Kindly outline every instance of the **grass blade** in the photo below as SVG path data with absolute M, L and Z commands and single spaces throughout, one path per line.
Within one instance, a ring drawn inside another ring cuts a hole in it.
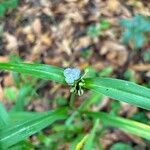
M 85 79 L 85 88 L 93 90 L 97 92 L 99 92 L 114 99 L 121 101 L 126 102 L 133 105 L 149 110 L 150 110 L 150 89 L 146 88 L 131 82 L 127 81 L 120 80 L 116 79 L 106 78 L 95 78 L 93 79 Z
M 1 149 L 6 148 L 21 141 L 34 134 L 38 132 L 48 126 L 54 122 L 58 120 L 65 119 L 67 117 L 66 113 L 66 109 L 63 108 L 59 109 L 45 113 L 43 114 L 45 115 L 37 115 L 37 116 L 33 118 L 29 118 L 29 119 L 18 122 L 15 123 L 5 127 L 0 130 L 0 147 Z
M 94 124 L 94 126 L 92 130 L 91 131 L 91 132 L 88 137 L 85 143 L 83 150 L 92 150 L 94 145 L 94 138 L 96 133 L 97 127 L 99 123 L 99 119 L 97 119 Z
M 84 136 L 81 140 L 81 142 L 80 140 L 76 146 L 75 150 L 82 150 L 82 148 L 84 144 L 88 138 L 89 135 L 88 134 Z
M 63 69 L 61 68 L 48 65 L 42 64 L 36 64 L 20 63 L 0 63 L 0 69 L 4 70 L 13 71 L 20 73 L 28 74 L 29 75 L 39 78 L 49 80 L 55 81 L 59 83 L 63 83 L 64 85 L 65 81 L 63 73 Z
M 32 86 L 30 85 L 23 85 L 23 87 L 21 87 L 21 89 L 19 91 L 15 105 L 11 108 L 11 111 L 23 111 L 26 98 L 32 91 Z
M 0 128 L 1 128 L 6 125 L 10 123 L 10 119 L 9 116 L 4 107 L 1 102 L 0 104 Z
M 96 119 L 100 119 L 100 121 L 106 125 L 118 128 L 129 133 L 136 135 L 140 137 L 142 137 L 146 139 L 150 140 L 150 126 L 145 124 L 134 121 L 127 119 L 126 119 L 119 117 L 113 116 L 109 114 L 101 112 L 85 112 L 85 114 L 92 117 Z
M 20 111 L 21 112 L 14 111 L 10 111 L 9 114 L 10 117 L 13 122 L 21 121 L 22 120 L 26 120 L 30 118 L 34 118 L 35 117 L 44 115 L 44 114 L 48 112 L 39 112 L 41 113 L 36 112 L 32 112 Z
M 79 134 L 71 143 L 69 147 L 69 150 L 75 150 L 78 143 L 83 139 L 84 135 L 83 134 Z

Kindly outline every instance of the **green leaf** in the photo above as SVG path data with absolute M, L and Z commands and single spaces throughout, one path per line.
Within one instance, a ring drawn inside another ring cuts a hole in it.
M 133 38 L 133 42 L 136 49 L 139 48 L 141 48 L 143 45 L 145 41 L 145 36 L 142 34 L 136 33 Z
M 118 112 L 120 108 L 120 103 L 117 101 L 112 101 L 111 103 L 111 107 L 110 114 L 116 116 L 118 115 Z
M 63 69 L 61 68 L 48 65 L 40 64 L 35 64 L 19 63 L 0 63 L 0 69 L 12 71 L 16 71 L 15 72 L 27 74 L 35 77 L 48 80 L 51 80 L 61 83 L 63 83 L 64 85 L 65 81 L 63 73 Z
M 114 145 L 109 149 L 112 150 L 132 150 L 132 147 L 130 145 L 123 143 L 119 142 L 119 143 L 112 144 Z
M 46 112 L 42 115 L 38 115 L 32 118 L 30 116 L 29 119 L 28 119 L 14 123 L 0 129 L 0 147 L 2 148 L 6 148 L 21 141 L 34 134 L 38 132 L 51 124 L 56 121 L 59 120 L 65 119 L 67 117 L 66 113 L 66 109 L 65 108 L 61 108 L 61 109 L 54 110 L 49 112 Z
M 87 139 L 89 135 L 88 134 L 84 136 L 77 144 L 75 148 L 75 150 L 82 150 L 82 148 Z
M 32 143 L 28 143 L 31 141 L 22 141 L 18 143 L 8 148 L 10 149 L 7 150 L 34 150 L 34 145 L 33 147 Z
M 0 17 L 3 17 L 5 13 L 5 9 L 0 3 Z
M 3 0 L 0 4 L 1 5 L 6 9 L 12 8 L 13 9 L 17 7 L 18 1 L 19 0 Z
M 132 24 L 132 20 L 130 19 L 120 19 L 119 22 L 120 25 L 125 28 L 131 28 L 133 23 Z
M 99 102 L 100 103 L 103 97 L 103 95 L 101 93 L 93 92 L 92 91 L 91 95 L 86 98 L 83 102 L 78 109 L 84 111 L 82 110 L 87 110 L 91 105 L 96 103 Z
M 35 112 L 31 112 L 19 111 L 21 112 L 14 111 L 10 111 L 9 114 L 10 117 L 13 122 L 17 122 L 22 120 L 26 120 L 30 118 L 32 118 L 43 115 L 45 113 L 43 112 L 39 113 Z
M 90 49 L 82 49 L 80 52 L 80 56 L 84 58 L 84 59 L 88 59 L 92 54 L 92 50 Z
M 125 30 L 122 35 L 122 38 L 121 38 L 123 42 L 127 44 L 130 41 L 128 40 L 132 40 L 132 41 L 134 45 L 135 49 L 141 48 L 142 47 L 144 43 L 146 38 L 144 34 L 144 33 L 149 32 L 150 32 L 150 21 L 148 17 L 147 18 L 141 15 L 136 15 L 132 18 L 128 19 L 122 19 L 119 21 L 120 25 L 124 27 L 125 29 Z
M 106 78 L 96 78 L 92 79 L 85 79 L 85 88 L 90 89 L 103 94 L 117 100 L 129 103 L 130 104 L 140 107 L 145 109 L 150 110 L 150 89 L 146 88 L 131 82 L 127 81 L 120 80 L 116 79 Z
M 13 87 L 5 87 L 4 90 L 4 95 L 7 100 L 12 101 L 14 102 L 16 99 L 16 93 L 18 93 L 17 89 L 16 89 Z
M 10 119 L 9 116 L 2 103 L 0 103 L 0 128 L 2 128 L 4 126 L 9 124 L 10 123 Z
M 144 112 L 138 112 L 134 114 L 130 119 L 141 122 L 146 124 L 150 123 L 150 120 L 149 120 Z
M 88 78 L 92 78 L 96 77 L 96 70 L 95 69 L 91 67 L 88 67 L 84 70 L 87 72 L 85 77 Z
M 0 17 L 3 17 L 5 14 L 6 10 L 12 8 L 12 9 L 16 8 L 18 4 L 18 0 L 4 0 L 0 2 Z
M 103 30 L 105 30 L 109 28 L 110 26 L 109 22 L 105 19 L 104 19 L 100 21 L 99 26 L 100 24 L 100 29 Z
M 98 118 L 95 122 L 93 129 L 92 128 L 91 132 L 88 137 L 85 143 L 83 150 L 92 150 L 94 145 L 94 138 L 96 134 L 97 127 L 99 123 L 99 119 Z
M 69 150 L 75 150 L 76 149 L 76 145 L 84 138 L 84 135 L 80 134 L 81 135 L 77 135 L 77 136 L 72 142 L 69 147 Z
M 150 126 L 145 124 L 134 121 L 127 119 L 126 119 L 119 117 L 114 116 L 106 113 L 100 112 L 84 112 L 84 114 L 85 114 L 96 119 L 100 119 L 100 121 L 104 124 L 108 126 L 115 127 L 127 132 L 144 138 L 150 140 Z
M 97 74 L 101 77 L 106 77 L 110 75 L 113 71 L 113 68 L 111 67 L 107 67 L 103 69 Z
M 90 25 L 87 29 L 87 34 L 88 36 L 93 38 L 99 36 L 100 32 L 100 26 L 98 25 Z
M 25 103 L 25 101 L 27 97 L 29 94 L 30 93 L 32 92 L 32 86 L 30 85 L 24 85 L 19 91 L 15 105 L 12 107 L 11 111 L 23 111 Z
M 121 41 L 126 44 L 127 44 L 132 37 L 132 33 L 129 29 L 129 31 L 126 31 L 122 33 L 122 36 Z
M 130 69 L 127 69 L 124 73 L 123 75 L 125 80 L 131 81 L 132 82 L 136 82 L 135 75 L 135 71 Z

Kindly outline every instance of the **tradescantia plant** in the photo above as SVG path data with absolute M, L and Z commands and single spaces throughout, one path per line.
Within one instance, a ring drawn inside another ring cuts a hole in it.
M 150 139 L 150 126 L 142 123 L 108 114 L 103 112 L 92 112 L 88 111 L 88 107 L 95 102 L 95 100 L 99 99 L 101 95 L 99 94 L 103 94 L 111 98 L 122 102 L 126 102 L 132 105 L 148 110 L 150 110 L 150 89 L 144 87 L 131 82 L 110 78 L 99 77 L 89 78 L 87 71 L 82 75 L 80 70 L 76 68 L 69 68 L 65 69 L 53 66 L 42 64 L 13 63 L 0 63 L 0 69 L 3 70 L 12 71 L 33 76 L 34 77 L 46 80 L 50 80 L 65 85 L 69 85 L 71 94 L 70 101 L 70 106 L 58 108 L 47 112 L 40 112 L 42 113 L 33 112 L 17 111 L 17 109 L 11 112 L 7 112 L 2 104 L 0 104 L 0 149 L 6 149 L 13 146 L 21 141 L 47 127 L 55 122 L 60 120 L 64 120 L 66 122 L 63 126 L 64 130 L 69 127 L 73 126 L 73 119 L 77 116 L 85 116 L 91 118 L 93 118 L 94 122 L 93 128 L 89 134 L 81 135 L 74 141 L 71 144 L 70 149 L 75 149 L 77 150 L 82 148 L 86 149 L 92 149 L 95 135 L 97 130 L 100 130 L 98 126 L 99 122 L 106 125 L 118 128 L 124 131 L 141 137 L 145 139 Z M 74 108 L 74 98 L 76 94 L 82 95 L 85 89 L 90 90 L 94 93 L 90 97 L 81 104 L 78 108 Z M 67 114 L 71 112 L 71 115 Z

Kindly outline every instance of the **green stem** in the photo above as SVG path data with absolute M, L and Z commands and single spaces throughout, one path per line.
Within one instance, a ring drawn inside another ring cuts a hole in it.
M 74 102 L 76 93 L 75 92 L 71 92 L 69 104 L 70 108 L 74 110 L 74 111 L 66 121 L 65 123 L 66 125 L 70 125 L 71 124 L 73 120 L 76 116 L 78 113 L 78 111 L 75 111 Z
M 70 96 L 69 106 L 74 109 L 75 109 L 74 105 L 74 101 L 76 93 L 72 92 Z

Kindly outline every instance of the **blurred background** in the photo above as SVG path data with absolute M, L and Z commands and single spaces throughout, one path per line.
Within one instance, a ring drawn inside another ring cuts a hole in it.
M 81 70 L 88 69 L 93 77 L 97 76 L 102 77 L 109 77 L 131 81 L 150 88 L 150 0 L 144 0 L 61 0 L 0 0 L 0 62 L 32 62 L 53 65 L 65 68 L 69 66 L 74 67 L 79 67 Z M 9 111 L 16 100 L 22 98 L 25 102 L 25 106 L 24 110 L 29 111 L 35 111 L 39 112 L 49 110 L 57 107 L 66 105 L 68 102 L 69 92 L 69 88 L 58 84 L 37 79 L 15 73 L 11 73 L 0 71 L 0 100 Z M 95 104 L 89 108 L 93 111 L 103 111 L 148 124 L 150 117 L 150 112 L 125 103 L 121 103 L 117 101 L 113 101 L 108 97 L 101 95 Z M 118 142 L 124 143 L 124 149 L 147 150 L 150 148 L 149 143 L 138 137 L 126 133 L 120 130 L 111 128 L 107 128 L 99 140 L 104 150 L 111 149 L 114 144 Z M 72 131 L 68 131 L 69 134 L 65 134 L 61 137 L 56 135 L 51 137 L 52 134 L 61 130 L 57 124 L 55 127 L 49 128 L 27 140 L 28 144 L 33 145 L 35 149 L 56 149 L 63 150 L 67 149 L 71 138 Z M 83 100 L 87 98 L 89 93 L 85 93 L 82 97 L 77 97 L 75 102 L 77 107 L 81 104 Z M 86 133 L 90 128 L 92 123 L 87 119 L 83 126 L 82 131 Z

